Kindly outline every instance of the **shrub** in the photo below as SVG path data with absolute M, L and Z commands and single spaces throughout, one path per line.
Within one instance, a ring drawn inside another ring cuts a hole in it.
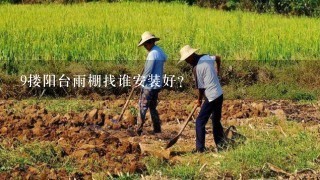
M 320 7 L 320 1 L 316 0 L 212 0 L 196 0 L 196 4 L 202 7 L 209 7 L 227 10 L 232 10 L 236 9 L 254 11 L 261 13 L 262 12 L 275 12 L 281 14 L 303 15 L 310 16 L 315 16 L 319 15 Z M 190 5 L 190 1 L 194 0 L 186 0 Z

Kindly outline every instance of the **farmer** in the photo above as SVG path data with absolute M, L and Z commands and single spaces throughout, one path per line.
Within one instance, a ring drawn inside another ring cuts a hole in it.
M 148 53 L 145 64 L 143 75 L 142 73 L 140 84 L 135 86 L 141 85 L 142 88 L 139 103 L 140 112 L 139 117 L 138 126 L 135 132 L 140 136 L 142 132 L 143 126 L 145 122 L 147 109 L 150 108 L 150 112 L 153 125 L 153 133 L 161 133 L 161 126 L 158 112 L 156 108 L 157 107 L 158 93 L 162 87 L 163 79 L 163 70 L 164 64 L 167 58 L 167 57 L 163 50 L 159 46 L 155 45 L 155 42 L 160 40 L 159 38 L 147 31 L 142 34 L 141 39 L 137 47 L 144 46 Z
M 194 49 L 187 45 L 180 50 L 181 57 L 179 63 L 185 61 L 193 67 L 192 69 L 195 80 L 196 86 L 199 93 L 198 98 L 196 103 L 199 108 L 201 106 L 203 97 L 205 97 L 205 100 L 202 106 L 199 114 L 196 120 L 196 147 L 195 152 L 205 152 L 205 126 L 210 116 L 212 120 L 214 140 L 216 144 L 218 150 L 222 150 L 225 143 L 225 139 L 222 125 L 220 121 L 221 117 L 223 98 L 223 93 L 218 77 L 220 69 L 221 60 L 219 56 L 210 56 L 206 54 L 198 54 L 194 53 L 199 49 Z M 215 70 L 215 61 L 217 65 Z

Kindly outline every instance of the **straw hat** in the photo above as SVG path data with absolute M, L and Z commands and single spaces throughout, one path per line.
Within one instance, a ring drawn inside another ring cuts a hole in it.
M 159 41 L 161 39 L 154 36 L 156 35 L 154 35 L 148 31 L 144 32 L 141 36 L 141 39 L 138 45 L 139 46 L 143 45 L 145 42 L 151 39 L 155 39 L 155 41 Z
M 188 45 L 184 46 L 180 51 L 180 53 L 181 57 L 178 63 L 180 63 L 184 61 L 185 60 L 194 53 L 200 49 L 196 49 L 192 48 Z

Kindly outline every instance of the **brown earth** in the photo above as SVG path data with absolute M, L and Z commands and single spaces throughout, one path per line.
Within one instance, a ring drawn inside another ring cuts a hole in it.
M 70 177 L 89 178 L 95 170 L 87 167 L 88 161 L 105 159 L 106 161 L 99 164 L 100 168 L 113 174 L 120 172 L 141 172 L 146 169 L 141 159 L 149 152 L 141 152 L 139 144 L 150 144 L 156 149 L 162 148 L 166 142 L 178 132 L 180 128 L 180 124 L 186 119 L 194 104 L 193 101 L 185 100 L 160 101 L 158 108 L 162 123 L 163 133 L 154 135 L 152 132 L 151 123 L 148 116 L 145 130 L 141 137 L 130 137 L 126 130 L 135 125 L 137 118 L 135 114 L 131 110 L 127 110 L 122 121 L 118 122 L 113 119 L 117 119 L 117 113 L 113 109 L 122 107 L 125 100 L 101 101 L 99 108 L 89 110 L 78 113 L 72 112 L 61 114 L 55 112 L 51 112 L 46 109 L 45 104 L 37 104 L 29 105 L 25 101 L 8 100 L 4 100 L 0 102 L 0 139 L 12 139 L 21 143 L 49 141 L 59 145 L 63 150 L 64 156 L 76 159 L 80 164 L 79 173 L 70 175 L 64 170 L 56 170 L 45 164 L 42 172 L 39 171 L 30 166 L 23 169 L 17 167 L 5 173 L 0 173 L 0 177 L 7 179 L 18 176 L 39 179 L 57 179 L 54 177 L 65 178 Z M 305 104 L 298 103 L 290 101 L 261 101 L 239 100 L 225 100 L 223 108 L 223 124 L 226 125 L 233 122 L 242 123 L 244 119 L 261 117 L 274 116 L 281 119 L 286 119 L 311 124 L 319 124 L 320 120 L 320 111 L 319 113 L 320 102 Z M 176 153 L 171 153 L 170 158 L 174 161 L 178 159 L 177 152 L 184 152 L 191 151 L 194 145 L 195 132 L 191 122 L 177 143 L 181 144 L 175 148 Z M 214 146 L 212 136 L 208 136 L 209 146 Z M 131 107 L 137 108 L 137 103 L 133 102 Z M 208 128 L 208 134 L 211 134 L 211 128 Z M 164 155 L 160 152 L 159 156 Z M 193 122 L 196 116 L 194 114 Z

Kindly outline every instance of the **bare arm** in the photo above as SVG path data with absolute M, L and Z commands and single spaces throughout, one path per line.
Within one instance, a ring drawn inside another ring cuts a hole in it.
M 204 95 L 205 89 L 201 89 L 203 88 L 199 89 L 198 90 L 198 98 L 197 103 L 198 107 L 200 107 L 202 103 L 202 100 Z

